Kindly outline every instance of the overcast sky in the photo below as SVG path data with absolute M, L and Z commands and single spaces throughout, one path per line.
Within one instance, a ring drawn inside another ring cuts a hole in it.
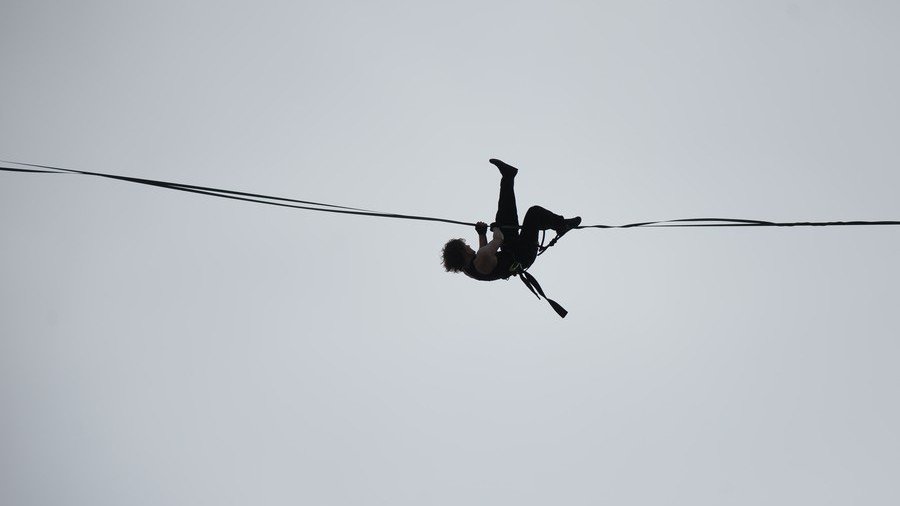
M 564 321 L 517 281 L 481 283 L 442 270 L 439 249 L 449 237 L 477 238 L 467 226 L 301 212 L 86 177 L 0 173 L 0 503 L 7 505 L 478 505 L 900 504 L 899 227 L 584 230 L 572 232 L 531 268 L 549 295 L 571 311 Z M 591 224 L 709 216 L 791 221 L 899 219 L 900 149 L 900 4 L 891 1 L 301 2 L 51 2 L 3 0 L 0 6 L 0 158 L 471 221 L 493 221 L 499 176 L 489 157 L 517 165 L 520 209 L 536 203 Z

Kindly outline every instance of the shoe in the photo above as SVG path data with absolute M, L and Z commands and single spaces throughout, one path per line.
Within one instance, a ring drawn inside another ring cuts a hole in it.
M 498 159 L 493 159 L 493 158 L 488 161 L 497 167 L 500 171 L 503 177 L 515 177 L 518 171 L 516 167 L 510 165 Z
M 563 225 L 555 230 L 557 234 L 557 237 L 560 237 L 569 231 L 579 226 L 582 220 L 582 217 L 576 217 L 572 218 L 563 220 Z

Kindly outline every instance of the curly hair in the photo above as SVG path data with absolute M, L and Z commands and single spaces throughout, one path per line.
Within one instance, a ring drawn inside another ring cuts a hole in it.
M 466 245 L 464 239 L 451 239 L 444 245 L 442 253 L 443 265 L 447 272 L 459 272 L 466 266 Z

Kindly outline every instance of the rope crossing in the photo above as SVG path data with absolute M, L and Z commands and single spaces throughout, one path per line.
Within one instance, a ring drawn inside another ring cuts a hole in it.
M 20 167 L 0 167 L 1 171 L 27 173 L 70 174 L 99 177 L 179 191 L 268 205 L 314 211 L 366 216 L 449 223 L 474 227 L 475 223 L 443 218 L 405 214 L 389 213 L 325 203 L 288 198 L 202 186 L 72 169 L 52 166 L 0 160 L 0 163 L 16 165 Z M 836 226 L 871 226 L 900 225 L 900 220 L 862 221 L 822 221 L 776 222 L 746 219 L 714 218 L 687 218 L 667 220 L 631 223 L 620 225 L 580 225 L 577 229 L 611 229 L 685 227 L 813 227 Z
M 312 211 L 378 217 L 448 223 L 475 227 L 475 223 L 442 218 L 406 214 L 386 213 L 371 210 L 318 202 L 202 186 L 95 172 L 43 165 L 0 160 L 0 164 L 10 164 L 17 167 L 0 167 L 0 171 L 24 173 L 59 174 L 93 176 L 179 191 L 261 204 Z M 891 220 L 877 221 L 829 221 L 775 222 L 759 220 L 716 218 L 688 218 L 613 225 L 582 225 L 575 228 L 616 229 L 682 227 L 799 227 L 900 225 L 900 221 Z M 523 268 L 515 273 L 538 299 L 544 298 L 560 317 L 565 317 L 567 312 L 562 306 L 547 297 L 537 280 Z M 544 232 L 539 247 L 539 255 L 555 244 L 560 237 L 556 235 L 546 247 L 544 243 L 546 236 Z M 500 228 L 512 228 L 504 225 Z

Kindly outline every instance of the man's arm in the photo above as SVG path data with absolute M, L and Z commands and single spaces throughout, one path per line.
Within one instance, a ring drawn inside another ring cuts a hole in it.
M 474 259 L 473 264 L 477 271 L 483 274 L 488 274 L 496 267 L 498 260 L 496 255 L 497 251 L 503 243 L 504 237 L 499 227 L 493 227 L 493 239 L 485 245 L 479 248 Z
M 487 229 L 487 224 L 479 221 L 476 225 L 476 231 L 478 235 L 479 241 L 479 249 L 485 247 L 488 243 L 486 235 Z

